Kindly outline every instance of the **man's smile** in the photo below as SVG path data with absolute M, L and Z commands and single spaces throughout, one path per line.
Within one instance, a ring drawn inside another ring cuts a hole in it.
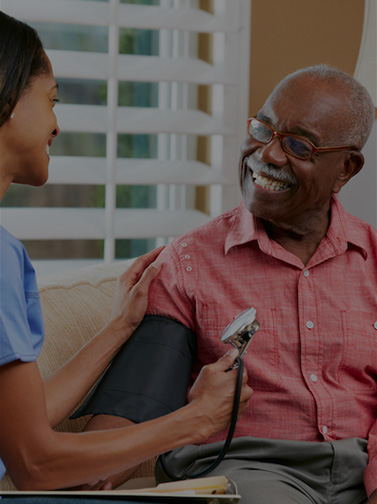
M 295 182 L 292 177 L 289 177 L 285 174 L 262 163 L 251 156 L 247 156 L 244 161 L 246 167 L 250 170 L 253 182 L 261 188 L 276 192 L 285 190 L 290 188 Z

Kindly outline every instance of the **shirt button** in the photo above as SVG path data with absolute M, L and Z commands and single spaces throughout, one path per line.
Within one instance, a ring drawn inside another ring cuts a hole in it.
M 180 245 L 184 248 L 187 247 L 187 243 L 183 242 L 185 243 L 183 243 Z
M 327 434 L 328 430 L 328 427 L 327 426 L 323 426 L 322 428 L 322 432 L 323 434 Z
M 186 254 L 188 255 L 185 255 L 186 260 L 187 259 L 190 259 L 190 255 Z
M 309 270 L 305 270 L 304 272 L 304 276 L 307 277 L 309 277 L 310 274 Z
M 189 272 L 192 271 L 192 267 L 189 266 L 185 269 Z
M 308 329 L 312 329 L 314 327 L 314 323 L 311 321 L 307 321 L 306 326 Z
M 311 374 L 310 378 L 312 382 L 315 382 L 313 383 L 317 382 L 317 375 L 313 374 Z
M 374 324 L 374 328 L 377 329 L 377 320 Z

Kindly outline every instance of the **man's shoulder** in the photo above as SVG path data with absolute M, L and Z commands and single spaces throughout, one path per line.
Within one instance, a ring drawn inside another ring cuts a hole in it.
M 183 267 L 188 268 L 193 267 L 191 263 L 195 263 L 199 260 L 209 260 L 215 256 L 223 256 L 226 237 L 233 224 L 238 212 L 238 206 L 210 220 L 206 223 L 176 238 L 170 242 L 160 254 L 159 259 L 162 262 L 172 262 Z M 186 271 L 193 271 L 189 269 Z
M 348 242 L 368 250 L 369 247 L 376 248 L 377 246 L 377 230 L 372 224 L 348 212 L 343 206 L 337 197 L 334 196 L 333 201 L 333 206 L 336 210 L 335 217 L 335 225 L 336 233 L 342 232 L 344 233 L 344 237 Z
M 352 214 L 347 213 L 346 216 L 347 216 L 346 220 L 347 224 L 346 230 L 347 236 L 348 241 L 358 246 L 363 248 L 369 252 L 373 252 L 377 256 L 377 230 L 373 225 L 366 221 Z
M 373 225 L 366 221 L 352 214 L 347 213 L 347 225 L 350 231 L 358 231 L 361 235 L 370 236 L 377 236 L 377 229 Z
M 185 247 L 185 244 L 194 242 L 198 245 L 209 245 L 213 246 L 223 244 L 226 236 L 234 221 L 239 211 L 239 207 L 234 208 L 225 212 L 218 216 L 213 218 L 206 223 L 196 228 L 173 240 L 170 244 L 175 248 L 180 248 Z

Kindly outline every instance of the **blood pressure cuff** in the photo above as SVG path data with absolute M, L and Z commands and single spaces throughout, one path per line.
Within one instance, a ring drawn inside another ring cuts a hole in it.
M 160 316 L 146 316 L 131 338 L 123 346 L 96 386 L 82 405 L 70 418 L 75 418 L 90 414 L 106 414 L 124 417 L 135 422 L 144 422 L 167 414 L 183 406 L 186 402 L 187 391 L 193 363 L 196 353 L 196 336 L 194 332 L 185 326 L 171 319 Z

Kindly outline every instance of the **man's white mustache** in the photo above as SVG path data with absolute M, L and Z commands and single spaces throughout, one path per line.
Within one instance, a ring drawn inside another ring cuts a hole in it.
M 262 162 L 254 157 L 254 155 L 249 155 L 245 160 L 246 164 L 254 173 L 268 176 L 276 180 L 282 181 L 292 185 L 296 184 L 297 180 L 292 175 L 281 170 L 276 168 L 274 164 L 267 164 Z

